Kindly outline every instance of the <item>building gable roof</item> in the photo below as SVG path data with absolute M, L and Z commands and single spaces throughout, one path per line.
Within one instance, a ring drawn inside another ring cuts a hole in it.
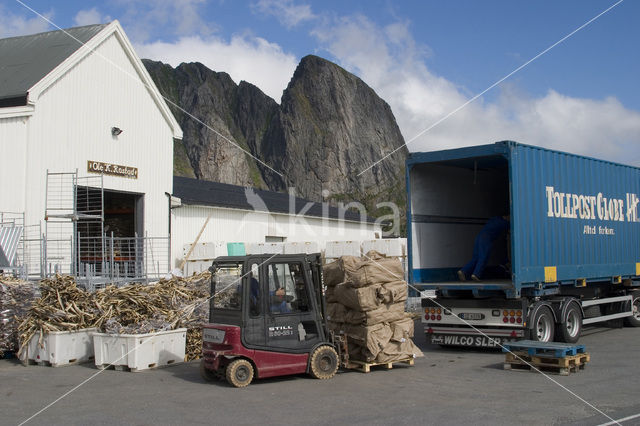
M 33 35 L 0 39 L 0 107 L 20 107 L 28 104 L 33 105 L 41 94 L 88 55 L 93 52 L 111 35 L 115 35 L 125 53 L 129 58 L 142 84 L 144 84 L 172 131 L 174 139 L 182 139 L 183 134 L 181 129 L 149 74 L 134 50 L 119 22 L 116 20 L 108 24 L 93 25 L 48 32 Z M 17 109 L 17 115 L 28 114 L 27 110 Z M 113 66 L 108 58 L 104 58 L 107 65 Z M 24 74 L 23 78 L 18 74 Z
M 92 38 L 105 28 L 107 24 L 71 28 L 64 31 L 53 31 L 31 35 L 0 39 L 0 105 L 11 106 L 26 105 L 27 97 L 30 88 L 40 81 Z
M 323 217 L 323 210 L 326 210 L 330 219 L 341 219 L 350 221 L 374 223 L 376 219 L 368 216 L 361 217 L 358 212 L 328 206 L 315 202 L 296 197 L 294 199 L 295 212 L 290 212 L 290 205 L 291 201 L 289 194 L 244 187 L 183 177 L 173 176 L 173 195 L 181 199 L 182 204 L 191 205 L 199 205 L 255 211 L 263 211 L 272 213 L 291 214 L 298 214 L 304 216 Z

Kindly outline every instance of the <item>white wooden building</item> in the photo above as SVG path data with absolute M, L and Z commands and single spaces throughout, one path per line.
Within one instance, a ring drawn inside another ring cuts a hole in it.
M 327 241 L 359 241 L 381 238 L 381 227 L 371 218 L 356 212 L 342 210 L 324 203 L 316 203 L 286 194 L 174 176 L 174 196 L 180 199 L 180 206 L 172 209 L 172 258 L 173 267 L 180 266 L 187 246 L 195 241 L 202 230 L 198 243 L 225 243 L 235 242 L 244 243 L 247 250 L 254 243 L 274 243 L 311 242 L 320 250 L 324 250 Z M 226 254 L 224 244 L 221 253 Z
M 137 55 L 119 23 L 115 21 L 104 25 L 94 25 L 0 40 L 0 212 L 21 213 L 24 227 L 36 226 L 42 234 L 49 233 L 49 257 L 56 249 L 53 236 L 64 246 L 79 232 L 92 233 L 88 222 L 102 214 L 105 233 L 115 232 L 118 237 L 148 236 L 166 238 L 165 253 L 168 249 L 169 217 L 168 194 L 172 193 L 173 140 L 182 138 L 182 131 Z M 55 254 L 63 272 L 70 261 L 64 254 Z

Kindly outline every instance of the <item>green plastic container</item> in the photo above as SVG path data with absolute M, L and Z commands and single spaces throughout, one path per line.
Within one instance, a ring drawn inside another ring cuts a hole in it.
M 227 246 L 228 256 L 245 256 L 246 252 L 244 243 L 240 242 L 238 243 L 227 243 Z

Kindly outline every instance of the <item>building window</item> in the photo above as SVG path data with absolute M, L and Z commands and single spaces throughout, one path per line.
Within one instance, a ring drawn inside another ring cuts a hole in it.
M 214 295 L 212 299 L 212 307 L 215 309 L 241 310 L 242 302 L 242 263 L 233 263 L 221 265 L 217 265 L 212 277 L 212 294 Z

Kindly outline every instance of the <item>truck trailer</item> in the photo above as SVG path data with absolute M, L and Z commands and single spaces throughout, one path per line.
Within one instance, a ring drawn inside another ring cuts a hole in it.
M 430 152 L 412 152 L 406 161 L 409 283 L 418 290 L 435 290 L 435 298 L 422 298 L 424 330 L 430 343 L 444 345 L 498 347 L 502 342 L 527 338 L 539 341 L 577 342 L 584 325 L 613 320 L 640 327 L 640 168 L 508 141 L 493 144 Z M 480 281 L 461 280 L 458 271 L 472 258 L 475 238 L 489 220 L 501 216 L 509 220 L 508 230 L 493 243 L 489 260 Z

